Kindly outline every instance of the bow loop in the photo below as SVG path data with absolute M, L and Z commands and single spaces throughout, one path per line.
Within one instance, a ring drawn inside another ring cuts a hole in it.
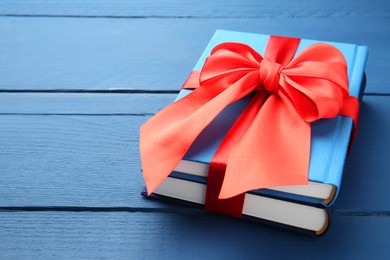
M 255 51 L 250 47 L 246 45 L 238 43 L 232 43 L 223 43 L 215 47 L 212 51 L 210 56 L 206 60 L 200 75 L 200 85 L 207 87 L 208 86 L 213 87 L 219 87 L 223 86 L 225 88 L 232 85 L 249 73 L 257 71 L 263 58 Z
M 283 77 L 281 81 L 281 85 L 284 91 L 290 98 L 300 116 L 307 122 L 312 122 L 322 118 L 332 118 L 338 115 L 342 108 L 345 97 L 348 96 L 348 85 L 347 66 L 343 55 L 338 49 L 330 45 L 321 43 L 317 43 L 306 48 L 291 61 L 282 71 Z

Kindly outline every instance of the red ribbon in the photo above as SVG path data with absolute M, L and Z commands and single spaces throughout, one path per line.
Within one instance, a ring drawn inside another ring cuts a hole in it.
M 225 107 L 255 91 L 255 95 L 230 130 L 210 163 L 206 208 L 215 211 L 239 217 L 241 215 L 244 193 L 254 189 L 276 186 L 307 184 L 310 152 L 310 123 L 322 118 L 331 118 L 341 115 L 351 117 L 354 121 L 356 130 L 359 107 L 358 99 L 349 95 L 348 86 L 347 65 L 341 52 L 333 46 L 323 43 L 319 43 L 309 46 L 293 59 L 301 39 L 271 36 L 267 45 L 264 58 L 250 47 L 239 43 L 224 43 L 215 47 L 207 59 L 201 72 L 193 72 L 184 87 L 197 88 L 188 95 L 162 110 L 141 127 L 140 146 L 143 173 L 149 195 L 150 195 L 175 168 L 199 134 Z M 238 201 L 232 204 L 229 200 Z

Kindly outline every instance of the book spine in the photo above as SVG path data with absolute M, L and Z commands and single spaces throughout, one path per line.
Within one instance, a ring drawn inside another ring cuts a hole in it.
M 362 99 L 366 83 L 365 73 L 364 72 L 367 59 L 368 55 L 368 48 L 365 46 L 356 46 L 353 65 L 349 83 L 351 91 L 351 95 L 359 98 L 359 101 L 362 101 Z M 346 149 L 338 149 L 336 148 L 333 154 L 333 158 L 335 158 L 331 164 L 330 172 L 337 172 L 338 170 L 334 171 L 331 167 L 341 167 L 341 170 L 344 170 L 345 160 L 340 161 L 339 157 L 340 158 L 345 158 L 347 155 L 347 149 L 351 134 L 353 123 L 351 119 L 347 118 L 343 118 L 340 122 L 341 124 L 340 135 L 337 140 L 342 140 L 343 144 L 338 143 L 338 147 L 343 147 Z M 330 175 L 327 181 L 329 183 L 331 183 L 336 186 L 336 193 L 331 202 L 329 202 L 328 206 L 331 206 L 337 198 L 340 189 L 342 178 L 342 174 L 338 175 Z
M 350 83 L 349 81 L 350 86 L 362 86 L 359 88 L 352 88 L 354 89 L 350 94 L 355 96 L 359 98 L 361 101 L 364 93 L 366 82 L 365 77 L 365 73 L 364 73 L 368 55 L 368 50 L 367 46 L 357 46 L 355 55 L 354 66 L 352 72 L 353 77 L 351 77 Z

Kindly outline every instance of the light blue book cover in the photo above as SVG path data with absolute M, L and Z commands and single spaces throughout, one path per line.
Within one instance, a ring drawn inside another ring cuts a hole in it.
M 329 184 L 335 186 L 335 193 L 330 201 L 325 202 L 320 199 L 266 189 L 257 190 L 253 192 L 261 195 L 274 197 L 289 200 L 320 204 L 327 206 L 331 205 L 339 192 L 342 178 L 344 165 L 346 157 L 353 124 L 352 119 L 342 116 L 331 119 L 322 119 L 311 124 L 312 133 L 311 138 L 311 150 L 309 172 L 309 181 L 319 183 Z M 187 153 L 184 160 L 192 161 L 207 164 L 209 163 L 222 140 L 236 119 L 249 101 L 250 97 L 238 101 L 228 107 L 200 134 Z M 367 47 L 350 44 L 331 42 L 324 42 L 333 45 L 339 49 L 343 54 L 347 62 L 348 67 L 349 87 L 350 94 L 360 98 L 364 90 L 364 69 L 367 57 Z M 212 49 L 217 45 L 224 42 L 238 42 L 246 44 L 250 46 L 263 56 L 270 35 L 266 35 L 218 30 L 214 35 L 193 70 L 201 70 L 206 58 L 208 57 Z M 320 41 L 302 39 L 296 54 L 297 54 L 305 48 Z M 183 89 L 177 97 L 179 99 L 192 91 Z M 186 174 L 175 173 L 174 176 L 186 179 L 192 179 Z

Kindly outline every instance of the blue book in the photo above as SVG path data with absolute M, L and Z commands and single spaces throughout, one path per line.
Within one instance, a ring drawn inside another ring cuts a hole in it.
M 327 208 L 332 205 L 340 189 L 344 166 L 353 124 L 352 119 L 342 116 L 331 119 L 322 119 L 311 124 L 312 134 L 309 173 L 309 185 L 275 187 L 248 192 L 245 199 L 243 215 L 314 232 L 318 235 L 325 231 L 329 223 L 329 216 Z M 228 131 L 249 101 L 250 97 L 234 102 L 220 113 L 204 131 L 200 134 L 176 169 L 155 192 L 155 196 L 163 196 L 199 204 L 204 204 L 204 192 L 207 181 L 208 165 L 221 142 Z M 331 42 L 324 42 L 334 45 L 343 53 L 348 65 L 349 88 L 350 94 L 361 99 L 365 87 L 364 69 L 367 58 L 367 47 L 350 44 Z M 224 42 L 240 42 L 248 45 L 263 55 L 270 35 L 265 35 L 218 30 L 209 43 L 195 67 L 194 70 L 201 70 L 206 59 L 210 54 L 211 50 L 217 45 Z M 296 54 L 318 41 L 302 39 Z M 260 209 L 260 214 L 249 214 L 245 212 L 248 196 L 256 201 L 251 204 L 249 211 Z M 295 219 L 283 218 L 283 214 L 291 212 L 293 207 L 296 215 Z M 279 208 L 282 210 L 273 212 L 270 216 L 264 216 L 264 208 L 271 209 Z M 182 89 L 176 99 L 180 99 L 192 91 L 191 90 Z M 308 226 L 297 221 L 305 216 L 304 222 L 314 222 Z M 320 221 L 311 221 L 315 219 Z

